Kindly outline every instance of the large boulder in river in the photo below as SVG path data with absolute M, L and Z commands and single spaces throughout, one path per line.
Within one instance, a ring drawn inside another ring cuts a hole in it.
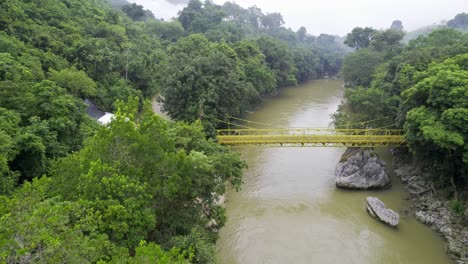
M 337 187 L 349 189 L 376 189 L 388 187 L 390 183 L 390 180 L 386 171 L 384 162 L 380 160 L 373 150 L 367 149 L 348 148 L 342 157 L 342 159 L 336 168 L 335 173 L 336 178 L 335 181 Z
M 367 204 L 366 209 L 369 214 L 380 221 L 389 225 L 392 227 L 396 227 L 398 225 L 399 221 L 399 214 L 388 208 L 385 205 L 382 201 L 375 197 L 367 197 Z

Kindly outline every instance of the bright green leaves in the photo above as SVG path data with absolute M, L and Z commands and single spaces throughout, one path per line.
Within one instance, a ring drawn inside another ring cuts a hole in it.
M 439 64 L 432 64 L 427 71 L 419 74 L 424 78 L 411 88 L 401 94 L 405 100 L 403 105 L 414 107 L 408 114 L 405 127 L 407 128 L 409 144 L 412 144 L 412 141 L 423 142 L 445 150 L 458 151 L 462 151 L 468 137 L 466 130 L 468 122 L 468 74 L 467 67 L 468 55 L 460 55 Z M 420 149 L 414 151 L 423 153 L 426 150 Z
M 222 225 L 223 213 L 216 208 L 215 201 L 224 191 L 226 181 L 231 180 L 238 187 L 245 164 L 241 161 L 238 154 L 229 152 L 212 141 L 207 141 L 201 125 L 171 124 L 149 112 L 137 113 L 139 100 L 133 99 L 127 104 L 117 103 L 119 108 L 113 122 L 107 127 L 100 128 L 95 137 L 90 139 L 82 150 L 59 161 L 52 167 L 51 172 L 54 183 L 51 192 L 64 198 L 69 201 L 76 202 L 95 212 L 101 221 L 96 228 L 100 232 L 106 234 L 111 242 L 122 247 L 135 248 L 142 239 L 162 243 L 167 247 L 174 246 L 167 244 L 171 237 L 188 235 L 193 228 L 199 228 L 208 235 L 210 230 L 205 227 L 209 221 L 208 216 L 205 212 L 220 212 L 215 216 Z M 183 249 L 188 250 L 191 245 L 183 243 Z M 204 246 L 212 247 L 211 241 Z M 144 109 L 149 110 L 147 105 Z
M 8 53 L 0 53 L 0 81 L 10 80 L 18 82 L 19 81 L 30 81 L 41 80 L 43 77 L 43 73 L 40 67 L 40 63 L 37 59 L 32 57 L 26 58 L 17 59 L 12 56 Z M 30 65 L 35 64 L 37 65 Z
M 11 262 L 43 262 L 54 263 L 65 261 L 72 263 L 84 263 L 95 262 L 101 259 L 105 259 L 108 252 L 112 252 L 113 247 L 105 235 L 97 233 L 96 227 L 99 225 L 100 219 L 94 211 L 75 202 L 63 201 L 57 198 L 49 198 L 47 194 L 51 179 L 44 178 L 30 183 L 26 183 L 12 198 L 7 201 L 7 208 L 3 209 L 0 221 L 0 261 Z
M 182 252 L 176 248 L 174 248 L 167 252 L 162 249 L 159 245 L 152 243 L 147 243 L 143 241 L 136 249 L 136 253 L 134 258 L 128 261 L 132 263 L 143 264 L 149 263 L 170 264 L 188 264 L 192 260 L 193 256 L 192 252 L 187 253 L 186 251 Z
M 352 86 L 361 85 L 365 87 L 346 91 L 348 100 L 334 116 L 335 122 L 339 125 L 384 117 L 388 117 L 385 123 L 376 124 L 380 126 L 391 125 L 403 126 L 406 131 L 406 140 L 410 149 L 417 157 L 430 162 L 435 184 L 439 187 L 451 186 L 455 194 L 457 186 L 467 186 L 466 174 L 468 151 L 467 145 L 468 137 L 467 129 L 468 125 L 468 34 L 463 34 L 451 29 L 443 29 L 432 32 L 430 35 L 413 40 L 404 48 L 398 42 L 402 33 L 390 30 L 378 32 L 372 36 L 368 49 L 361 49 L 345 59 L 343 73 L 347 85 Z
M 418 108 L 413 109 L 408 113 L 405 128 L 408 132 L 407 138 L 409 141 L 410 145 L 416 142 L 421 143 L 425 141 L 430 144 L 434 144 L 443 149 L 456 149 L 456 148 L 464 145 L 463 136 L 455 131 L 447 129 L 443 122 L 439 121 L 435 113 L 431 113 L 426 107 L 423 106 Z
M 50 80 L 54 81 L 58 85 L 66 89 L 70 93 L 78 97 L 83 98 L 88 98 L 92 97 L 96 95 L 96 83 L 83 72 L 75 69 L 65 69 L 58 72 L 53 70 L 50 73 Z
M 468 140 L 467 128 L 468 124 L 468 54 L 456 56 L 441 63 L 432 63 L 426 71 L 418 73 L 419 81 L 412 87 L 402 93 L 403 100 L 402 109 L 409 109 L 404 127 L 407 132 L 406 138 L 411 151 L 419 157 L 432 160 L 435 172 L 439 172 L 444 176 L 439 178 L 443 184 L 447 184 L 448 177 L 452 177 L 452 187 L 455 188 L 453 182 L 466 184 L 464 177 L 468 163 L 468 150 L 467 146 Z

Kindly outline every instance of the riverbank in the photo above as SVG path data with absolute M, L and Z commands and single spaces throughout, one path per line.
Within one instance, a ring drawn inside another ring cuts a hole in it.
M 226 211 L 227 221 L 225 225 L 220 231 L 217 243 L 217 262 L 225 264 L 284 263 L 332 263 L 386 264 L 401 263 L 422 264 L 433 263 L 452 263 L 445 253 L 443 240 L 434 232 L 420 223 L 413 216 L 401 217 L 399 229 L 393 229 L 370 217 L 365 210 L 366 198 L 370 196 L 379 198 L 390 208 L 398 212 L 407 207 L 404 199 L 407 195 L 398 179 L 391 172 L 392 188 L 383 190 L 353 191 L 337 189 L 335 183 L 335 168 L 343 153 L 344 148 L 282 147 L 255 147 L 251 148 L 236 148 L 248 165 L 243 178 L 244 183 L 240 191 L 228 190 Z M 343 82 L 336 80 L 316 80 L 303 85 L 282 90 L 278 95 L 264 100 L 262 107 L 245 118 L 251 121 L 269 124 L 278 127 L 328 127 L 330 122 L 330 115 L 334 113 L 343 99 Z M 377 153 L 391 169 L 392 157 L 388 150 L 383 149 Z
M 410 203 L 410 210 L 420 222 L 428 226 L 440 234 L 446 242 L 446 250 L 450 257 L 457 263 L 463 264 L 468 264 L 468 227 L 463 225 L 461 217 L 455 214 L 450 205 L 450 201 L 441 197 L 436 191 L 429 180 L 430 176 L 430 171 L 420 164 L 416 163 L 411 154 L 406 151 L 401 149 L 393 150 L 393 168 L 395 175 L 401 179 L 403 185 L 410 195 L 408 198 Z

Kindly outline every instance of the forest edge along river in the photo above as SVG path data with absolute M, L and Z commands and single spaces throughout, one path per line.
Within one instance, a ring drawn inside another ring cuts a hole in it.
M 226 208 L 228 220 L 220 235 L 217 245 L 217 259 L 219 263 L 227 264 L 244 263 L 427 263 L 452 263 L 445 252 L 444 244 L 437 234 L 419 222 L 411 214 L 401 214 L 401 219 L 398 229 L 392 229 L 370 217 L 365 210 L 367 196 L 375 196 L 382 200 L 388 207 L 400 212 L 407 208 L 406 194 L 399 180 L 392 173 L 392 157 L 388 149 L 377 149 L 378 156 L 386 163 L 392 185 L 389 189 L 378 191 L 348 191 L 335 188 L 335 167 L 346 148 L 324 148 L 302 147 L 292 148 L 270 147 L 242 147 L 233 149 L 239 151 L 249 166 L 244 176 L 244 184 L 239 192 L 228 190 Z M 281 127 L 328 127 L 330 122 L 330 115 L 334 113 L 343 98 L 343 83 L 339 80 L 317 80 L 295 87 L 284 89 L 277 96 L 267 99 L 257 111 L 249 115 L 247 119 L 255 122 L 272 124 Z

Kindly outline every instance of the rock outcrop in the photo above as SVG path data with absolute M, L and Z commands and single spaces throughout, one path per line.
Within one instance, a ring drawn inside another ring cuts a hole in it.
M 369 214 L 378 220 L 391 226 L 392 227 L 397 227 L 399 223 L 399 218 L 400 220 L 399 214 L 388 208 L 385 205 L 382 201 L 375 197 L 367 197 L 367 204 L 366 209 Z
M 373 150 L 369 149 L 362 149 L 348 148 L 342 157 L 342 161 L 337 166 L 335 172 L 336 177 L 335 181 L 337 187 L 349 189 L 359 189 L 363 190 L 370 189 L 378 189 L 388 187 L 390 183 L 390 179 L 387 174 L 384 162 L 379 159 Z
M 414 212 L 416 219 L 436 231 L 440 233 L 447 243 L 447 252 L 455 261 L 455 263 L 463 263 L 468 264 L 468 227 L 464 222 L 463 218 L 456 214 L 451 208 L 450 201 L 443 198 L 443 196 L 437 194 L 430 180 L 430 166 L 425 166 L 425 164 L 419 164 L 414 160 L 410 154 L 403 150 L 398 149 L 393 152 L 394 156 L 394 169 L 395 175 L 401 178 L 403 184 L 410 194 L 409 200 L 411 205 L 410 211 Z M 468 209 L 466 209 L 464 214 L 468 216 Z

